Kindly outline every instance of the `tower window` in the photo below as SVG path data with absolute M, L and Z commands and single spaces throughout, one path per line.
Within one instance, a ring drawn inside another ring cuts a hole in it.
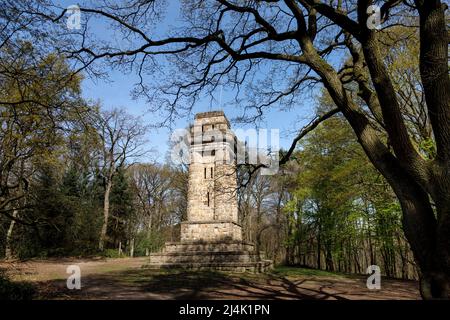
M 210 171 L 210 177 L 213 178 L 213 169 L 211 166 Z
M 206 179 L 206 174 L 207 174 L 206 170 L 207 170 L 205 166 L 204 171 L 204 179 Z
M 215 150 L 212 150 L 211 153 L 212 156 L 215 156 Z
M 207 193 L 207 205 L 209 208 L 210 204 L 210 195 L 208 191 Z

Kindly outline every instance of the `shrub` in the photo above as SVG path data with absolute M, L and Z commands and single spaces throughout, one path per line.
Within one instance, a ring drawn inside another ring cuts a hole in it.
M 119 258 L 127 256 L 122 252 L 122 253 L 123 254 L 119 255 L 118 249 L 106 249 L 102 252 L 102 256 L 109 258 Z

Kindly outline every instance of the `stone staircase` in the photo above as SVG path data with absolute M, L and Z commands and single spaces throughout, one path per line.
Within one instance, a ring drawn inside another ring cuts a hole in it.
M 252 244 L 239 241 L 201 242 L 189 241 L 191 242 L 176 242 L 166 243 L 162 252 L 150 254 L 150 259 L 149 263 L 142 267 L 147 268 L 155 269 L 164 268 L 176 268 L 192 270 L 214 270 L 238 272 L 265 272 L 273 267 L 272 261 L 265 259 L 263 253 L 256 253 Z

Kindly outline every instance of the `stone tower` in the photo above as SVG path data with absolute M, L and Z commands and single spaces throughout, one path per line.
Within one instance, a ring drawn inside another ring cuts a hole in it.
M 234 151 L 236 141 L 235 136 L 230 129 L 230 125 L 223 112 L 217 111 L 196 114 L 195 123 L 191 127 L 191 138 L 187 216 L 188 220 L 181 225 L 181 241 L 195 241 L 199 240 L 208 241 L 233 240 L 242 241 L 242 231 L 238 221 L 236 170 Z
M 272 261 L 262 259 L 263 253 L 255 252 L 253 244 L 242 242 L 242 229 L 238 219 L 237 187 L 236 170 L 236 157 L 237 139 L 231 130 L 229 122 L 222 111 L 213 111 L 196 114 L 193 124 L 190 128 L 190 142 L 189 155 L 190 159 L 187 212 L 187 220 L 181 223 L 181 242 L 167 242 L 161 253 L 151 253 L 150 262 L 145 266 L 151 268 L 180 268 L 201 270 L 205 269 L 260 272 L 272 267 Z

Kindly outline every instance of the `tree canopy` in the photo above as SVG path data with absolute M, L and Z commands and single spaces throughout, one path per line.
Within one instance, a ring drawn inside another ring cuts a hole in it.
M 120 37 L 104 40 L 89 27 L 89 18 L 80 28 L 68 31 L 65 19 L 67 9 L 57 7 L 43 0 L 19 2 L 7 1 L 0 12 L 0 19 L 6 25 L 1 34 L 2 48 L 13 39 L 32 37 L 42 54 L 50 48 L 73 62 L 73 72 L 98 76 L 104 73 L 104 65 L 135 71 L 140 80 L 135 86 L 134 95 L 148 99 L 150 111 L 165 111 L 167 121 L 185 115 L 203 94 L 212 94 L 219 84 L 225 84 L 236 91 L 236 106 L 242 110 L 242 122 L 259 120 L 268 108 L 276 106 L 284 108 L 302 107 L 302 95 L 314 88 L 325 88 L 334 107 L 318 114 L 307 127 L 301 128 L 290 149 L 282 155 L 280 163 L 285 164 L 293 155 L 298 142 L 321 123 L 337 113 L 342 114 L 370 162 L 386 180 L 398 199 L 402 212 L 403 228 L 420 271 L 422 295 L 427 298 L 449 296 L 450 292 L 450 152 L 450 81 L 448 71 L 448 33 L 446 21 L 447 5 L 439 0 L 372 1 L 368 0 L 327 2 L 316 0 L 252 1 L 181 1 L 180 25 L 168 28 L 162 24 L 167 3 L 163 1 L 131 0 L 117 2 L 101 1 L 79 7 L 80 12 L 87 17 L 99 19 L 111 26 Z M 406 46 L 416 37 L 419 43 L 419 50 Z M 374 16 L 374 6 L 379 6 L 380 16 Z

